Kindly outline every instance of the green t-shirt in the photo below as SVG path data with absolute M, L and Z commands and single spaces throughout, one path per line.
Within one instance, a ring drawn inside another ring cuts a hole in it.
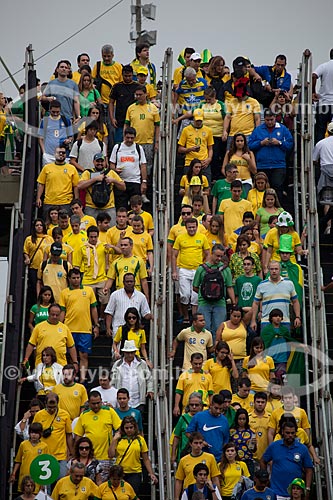
M 253 302 L 256 291 L 258 284 L 263 280 L 259 276 L 255 275 L 251 277 L 249 277 L 242 275 L 236 279 L 235 284 L 235 295 L 238 296 L 238 307 L 251 307 Z
M 39 304 L 36 304 L 31 307 L 30 312 L 31 312 L 35 315 L 34 320 L 34 324 L 36 325 L 48 319 L 48 307 L 40 306 L 37 305 Z
M 181 415 L 174 429 L 174 435 L 178 437 L 180 439 L 177 450 L 177 459 L 178 463 L 179 461 L 182 457 L 181 458 L 182 453 L 186 448 L 188 444 L 188 438 L 186 435 L 186 430 L 192 418 L 191 414 L 186 413 L 182 415 Z
M 201 292 L 201 285 L 203 281 L 203 278 L 206 272 L 204 268 L 200 265 L 197 269 L 194 278 L 193 282 L 193 286 L 199 288 L 198 297 L 198 305 L 211 305 L 225 307 L 226 305 L 226 301 L 227 293 L 226 288 L 233 286 L 231 272 L 229 267 L 227 267 L 222 270 L 222 274 L 224 281 L 225 289 L 224 293 L 224 297 L 216 301 L 207 301 L 202 297 Z M 217 265 L 213 265 L 206 262 L 206 265 L 211 268 L 216 269 L 220 267 L 223 268 L 223 264 Z

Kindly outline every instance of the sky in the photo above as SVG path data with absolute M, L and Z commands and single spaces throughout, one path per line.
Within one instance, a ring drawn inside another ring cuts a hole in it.
M 333 41 L 328 36 L 332 31 L 333 0 L 318 0 L 314 3 L 309 0 L 299 0 L 272 2 L 266 0 L 244 1 L 207 0 L 203 3 L 196 0 L 152 0 L 157 8 L 156 21 L 144 21 L 143 28 L 149 30 L 157 30 L 157 45 L 151 48 L 151 60 L 160 68 L 166 48 L 171 47 L 174 54 L 174 67 L 178 65 L 177 58 L 180 51 L 186 46 L 192 46 L 199 52 L 206 47 L 215 55 L 222 55 L 229 66 L 237 55 L 247 55 L 255 65 L 273 64 L 276 54 L 283 53 L 287 55 L 289 71 L 295 75 L 304 50 L 308 48 L 312 51 L 314 68 L 319 64 L 328 60 Z M 1 29 L 1 56 L 12 72 L 22 68 L 26 46 L 31 43 L 36 59 L 112 6 L 118 0 L 100 0 L 96 3 L 86 0 L 45 0 L 35 3 L 18 0 L 18 2 L 7 2 L 5 10 L 6 16 Z M 129 43 L 129 34 L 131 27 L 130 0 L 123 0 L 120 4 L 85 30 L 37 62 L 36 67 L 41 81 L 47 81 L 59 59 L 68 59 L 72 61 L 72 67 L 76 70 L 76 56 L 81 52 L 88 52 L 93 63 L 100 58 L 100 47 L 107 42 L 114 46 L 116 60 L 126 64 L 134 58 L 134 45 Z M 16 90 L 10 81 L 0 83 L 0 91 L 4 91 L 7 96 L 16 96 Z M 19 85 L 24 81 L 24 71 L 15 76 Z M 7 77 L 1 64 L 0 81 Z

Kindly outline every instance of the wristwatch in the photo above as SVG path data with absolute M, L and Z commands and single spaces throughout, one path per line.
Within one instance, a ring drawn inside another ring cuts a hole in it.
M 27 422 L 27 419 L 22 419 L 22 422 L 25 423 Z

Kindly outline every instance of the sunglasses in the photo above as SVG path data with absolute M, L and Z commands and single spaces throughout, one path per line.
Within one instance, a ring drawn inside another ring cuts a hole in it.
M 90 448 L 90 446 L 79 446 L 79 450 L 89 450 Z
M 138 317 L 136 316 L 129 315 L 128 317 L 129 321 L 131 319 L 135 319 Z
M 181 215 L 190 215 L 193 213 L 191 212 L 181 212 Z
M 189 406 L 193 406 L 198 407 L 196 406 L 201 406 L 201 404 L 199 403 L 189 403 Z

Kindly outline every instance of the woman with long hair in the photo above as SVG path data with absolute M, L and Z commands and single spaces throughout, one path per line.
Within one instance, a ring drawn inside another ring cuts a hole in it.
M 17 496 L 15 500 L 33 500 L 36 498 L 36 494 L 34 492 L 36 488 L 36 485 L 31 476 L 27 475 L 23 477 L 21 484 L 21 490 L 22 492 L 18 498 Z
M 188 204 L 184 201 L 184 197 L 189 197 L 189 190 L 191 181 L 193 177 L 199 177 L 201 182 L 202 193 L 208 196 L 209 194 L 209 185 L 207 177 L 202 173 L 202 165 L 201 161 L 197 159 L 193 159 L 189 165 L 187 173 L 183 175 L 180 181 L 180 188 L 179 192 L 180 196 L 184 196 L 181 204 Z
M 251 245 L 250 244 L 249 250 L 248 248 L 249 253 L 256 253 L 259 257 L 262 251 L 262 245 L 263 247 L 262 241 L 260 237 L 259 224 L 255 221 L 254 221 L 249 224 L 241 228 L 240 235 L 245 235 L 249 237 Z
M 89 109 L 94 105 L 102 103 L 101 97 L 99 91 L 95 88 L 93 84 L 93 80 L 91 76 L 88 72 L 84 72 L 81 76 L 78 87 L 79 87 L 80 94 L 79 98 L 80 102 L 80 115 L 83 117 L 88 116 Z
M 142 468 L 141 459 L 144 464 L 148 472 L 150 479 L 153 484 L 157 484 L 158 480 L 153 471 L 150 460 L 148 456 L 148 448 L 145 440 L 139 433 L 137 422 L 133 416 L 126 416 L 122 421 L 120 428 L 115 434 L 111 442 L 109 449 L 109 458 L 116 458 L 116 464 L 123 467 L 125 480 L 132 486 L 136 494 L 139 492 L 141 481 Z
M 290 500 L 304 500 L 306 497 L 306 486 L 304 480 L 301 478 L 295 478 L 290 484 L 288 487 L 288 491 L 290 495 Z
M 84 464 L 86 472 L 85 473 L 85 477 L 87 477 L 97 484 L 97 485 L 101 485 L 102 479 L 100 473 L 98 472 L 99 468 L 99 462 L 94 456 L 94 452 L 93 445 L 91 441 L 88 437 L 81 437 L 75 442 L 74 451 L 74 456 L 69 460 L 67 465 L 68 469 L 74 464 L 79 462 Z
M 254 187 L 249 191 L 247 196 L 247 200 L 251 202 L 252 206 L 252 211 L 255 216 L 257 212 L 262 205 L 264 194 L 266 189 L 270 188 L 270 187 L 267 175 L 263 172 L 258 172 L 254 177 Z
M 53 228 L 57 227 L 58 225 L 58 216 L 60 208 L 59 206 L 52 206 L 48 209 L 47 213 L 45 223 L 46 221 L 46 225 L 48 232 L 49 235 L 51 230 L 52 233 Z
M 61 228 L 59 227 L 54 227 L 52 230 L 52 235 L 53 241 L 61 244 L 62 246 L 62 253 L 60 254 L 60 258 L 66 261 L 70 263 L 68 264 L 72 264 L 72 260 L 73 248 L 69 245 L 68 244 L 63 242 L 63 232 Z M 44 246 L 43 260 L 44 261 L 48 260 L 50 256 L 51 244 L 48 244 Z
M 107 147 L 108 143 L 108 131 L 103 119 L 103 115 L 104 111 L 101 104 L 97 103 L 97 104 L 91 106 L 88 111 L 87 116 L 87 120 L 82 122 L 78 129 L 78 140 L 82 138 L 85 134 L 86 125 L 93 121 L 97 122 L 98 128 L 96 135 L 96 138 L 100 141 L 104 142 Z
M 275 365 L 272 357 L 263 354 L 265 348 L 264 343 L 261 337 L 258 336 L 253 338 L 250 349 L 250 353 L 249 356 L 245 357 L 243 361 L 243 371 L 247 373 L 247 375 L 251 381 L 251 390 L 258 392 L 262 391 L 267 392 L 268 385 L 271 379 L 273 379 L 275 375 Z
M 52 391 L 56 385 L 62 383 L 63 379 L 63 375 L 62 372 L 63 366 L 57 363 L 57 356 L 53 347 L 45 347 L 42 352 L 42 362 L 37 365 L 32 375 L 20 379 L 18 383 L 22 383 L 26 381 L 30 382 L 34 382 L 35 388 L 37 392 L 37 396 L 44 404 L 47 393 Z
M 230 148 L 231 149 L 226 152 L 222 166 L 222 172 L 225 176 L 225 166 L 229 163 L 235 164 L 237 166 L 239 173 L 238 177 L 242 182 L 244 191 L 245 191 L 247 195 L 252 187 L 252 175 L 255 175 L 257 171 L 254 153 L 248 148 L 246 136 L 242 133 L 237 133 L 233 136 Z
M 282 400 L 282 396 L 281 392 L 282 386 L 282 382 L 280 378 L 275 377 L 270 380 L 270 381 L 267 388 L 267 392 L 268 396 L 267 400 L 266 411 L 271 414 L 274 410 L 278 408 L 282 408 L 283 405 Z
M 260 259 L 257 253 L 251 252 L 249 250 L 251 243 L 250 238 L 246 235 L 240 235 L 237 239 L 236 249 L 235 253 L 231 255 L 229 266 L 231 271 L 232 275 L 234 281 L 240 276 L 244 274 L 244 267 L 243 262 L 245 257 L 251 256 L 255 262 L 255 266 L 254 271 L 258 276 L 262 277 L 262 269 Z
M 202 218 L 204 223 L 204 217 L 210 217 L 209 225 L 208 226 L 206 236 L 210 245 L 212 251 L 214 244 L 220 244 L 224 246 L 225 242 L 224 233 L 224 228 L 222 220 L 219 215 L 209 216 L 211 215 L 207 214 Z
M 237 379 L 239 375 L 232 353 L 228 344 L 223 341 L 218 341 L 215 347 L 215 353 L 214 357 L 209 359 L 204 363 L 203 370 L 211 375 L 213 382 L 214 395 L 218 393 L 222 390 L 227 390 L 231 391 L 230 373 L 234 377 L 232 378 Z
M 55 302 L 53 292 L 51 287 L 46 285 L 42 287 L 38 295 L 36 304 L 32 306 L 30 310 L 28 326 L 31 332 L 37 324 L 48 319 L 48 309 L 50 305 Z
M 269 220 L 272 215 L 278 216 L 284 210 L 281 206 L 277 195 L 275 189 L 269 188 L 265 190 L 263 198 L 262 205 L 257 211 L 256 216 L 256 220 L 260 225 L 260 235 L 263 239 L 267 233 L 270 229 L 269 224 Z
M 235 444 L 232 441 L 224 445 L 222 457 L 220 465 L 221 479 L 221 487 L 220 489 L 222 497 L 222 500 L 231 500 L 233 490 L 236 485 L 242 476 L 249 477 L 250 475 L 247 466 L 245 462 L 240 460 Z
M 250 429 L 249 420 L 249 416 L 247 410 L 243 408 L 239 408 L 236 412 L 233 428 L 230 431 L 231 440 L 236 446 L 239 458 L 246 463 L 252 479 L 254 472 L 254 464 L 253 455 L 257 449 L 256 433 Z
M 142 357 L 150 368 L 154 368 L 153 367 L 148 358 L 146 347 L 146 336 L 145 331 L 142 326 L 140 320 L 140 315 L 137 309 L 133 307 L 126 309 L 124 317 L 125 322 L 123 326 L 118 327 L 116 334 L 114 337 L 113 344 L 112 348 L 114 353 L 115 359 L 120 359 L 121 355 L 120 352 L 124 344 L 125 340 L 134 340 L 135 344 L 137 348 L 136 355 L 140 357 L 140 350 Z
M 225 61 L 223 57 L 218 55 L 211 58 L 209 62 L 208 72 L 207 70 L 206 78 L 210 86 L 212 86 L 215 90 L 217 99 L 224 101 L 224 96 L 223 89 L 225 81 L 228 79 L 228 75 L 225 69 Z

